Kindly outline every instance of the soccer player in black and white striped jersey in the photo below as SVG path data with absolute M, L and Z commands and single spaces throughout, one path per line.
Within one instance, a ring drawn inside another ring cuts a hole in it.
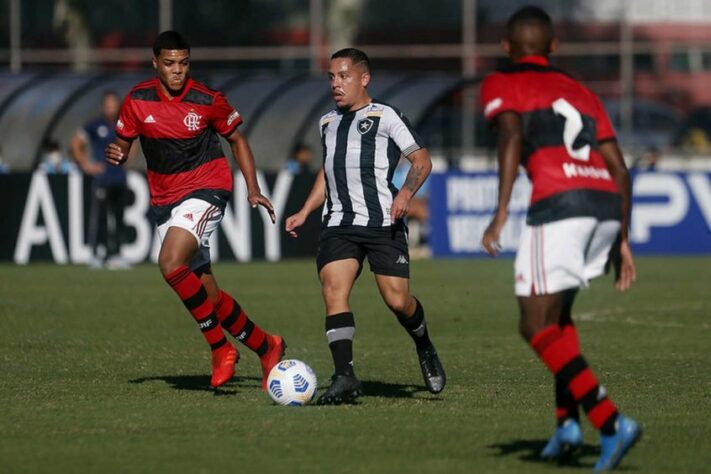
M 362 269 L 363 260 L 367 257 L 384 301 L 414 340 L 425 384 L 431 393 L 440 393 L 445 386 L 446 376 L 429 336 L 422 305 L 409 291 L 409 258 L 405 218 L 411 199 L 429 174 L 432 166 L 429 154 L 403 114 L 393 107 L 370 98 L 367 88 L 370 81 L 370 62 L 366 54 L 354 48 L 347 48 L 332 54 L 329 70 L 329 81 L 336 108 L 321 118 L 319 125 L 323 149 L 324 164 L 301 210 L 286 220 L 286 229 L 294 238 L 310 213 L 324 205 L 317 263 L 326 310 L 326 335 L 334 362 L 335 372 L 331 386 L 318 400 L 318 404 L 337 404 L 353 401 L 363 390 L 354 373 L 352 343 L 355 331 L 354 316 L 349 304 L 351 290 Z M 400 191 L 390 180 L 402 154 L 413 164 Z

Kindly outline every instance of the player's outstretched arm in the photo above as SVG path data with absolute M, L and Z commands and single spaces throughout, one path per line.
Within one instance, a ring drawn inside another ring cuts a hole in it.
M 290 234 L 294 238 L 298 237 L 296 230 L 303 225 L 306 220 L 311 213 L 322 206 L 325 200 L 325 177 L 323 168 L 321 168 L 317 176 L 310 192 L 300 211 L 286 219 L 285 228 L 286 232 Z
M 512 192 L 513 186 L 517 176 L 520 161 L 523 136 L 523 130 L 520 116 L 513 112 L 503 112 L 495 118 L 495 126 L 498 130 L 498 138 L 497 149 L 499 169 L 499 191 L 497 208 L 492 220 L 482 236 L 482 244 L 486 252 L 492 256 L 496 256 L 501 247 L 499 243 L 500 234 L 508 216 L 508 207 Z
M 614 264 L 616 272 L 615 287 L 622 292 L 629 289 L 636 278 L 636 269 L 628 238 L 629 223 L 631 208 L 631 183 L 628 171 L 621 152 L 616 141 L 607 141 L 600 144 L 599 150 L 603 157 L 610 173 L 616 183 L 622 197 L 620 238 L 619 247 L 613 254 L 617 260 Z
M 126 162 L 129 156 L 129 152 L 131 147 L 131 142 L 124 140 L 120 138 L 116 138 L 114 142 L 110 143 L 105 150 L 105 158 L 108 163 L 114 165 L 120 165 Z
M 275 223 L 276 217 L 272 204 L 266 197 L 262 195 L 256 176 L 256 170 L 254 158 L 246 137 L 236 130 L 227 138 L 233 154 L 247 185 L 248 196 L 248 200 L 252 208 L 256 208 L 259 205 L 265 208 L 268 212 L 272 222 Z
M 409 210 L 410 201 L 417 191 L 422 185 L 431 172 L 432 166 L 431 157 L 426 149 L 422 148 L 405 157 L 412 163 L 403 185 L 393 201 L 391 208 L 391 219 L 393 222 L 406 216 Z

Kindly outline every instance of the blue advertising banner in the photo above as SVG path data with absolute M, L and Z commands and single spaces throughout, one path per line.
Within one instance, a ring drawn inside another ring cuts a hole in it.
M 633 184 L 633 210 L 631 222 L 630 239 L 636 252 L 644 254 L 698 254 L 711 253 L 711 172 L 641 172 L 632 174 Z M 496 205 L 498 193 L 498 178 L 495 172 L 462 172 L 457 171 L 430 175 L 431 244 L 433 255 L 437 257 L 464 257 L 485 255 L 479 241 L 489 222 Z M 509 218 L 500 240 L 504 254 L 512 255 L 518 247 L 518 238 L 524 225 L 531 187 L 527 178 L 522 173 L 516 181 L 509 210 Z

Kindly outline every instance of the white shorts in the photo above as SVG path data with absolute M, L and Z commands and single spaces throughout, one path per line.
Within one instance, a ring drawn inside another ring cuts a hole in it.
M 603 274 L 610 250 L 617 237 L 620 227 L 619 221 L 614 220 L 600 221 L 592 217 L 575 217 L 536 226 L 525 226 L 521 239 L 515 262 L 515 292 L 517 296 L 526 296 L 552 294 L 568 289 L 577 288 L 587 288 L 589 280 Z
M 190 265 L 191 270 L 195 270 L 205 265 L 210 263 L 210 253 L 209 240 L 211 235 L 217 228 L 223 217 L 223 212 L 221 208 L 204 200 L 192 198 L 186 200 L 171 210 L 171 217 L 165 222 L 156 228 L 161 242 L 162 243 L 170 227 L 178 227 L 186 230 L 192 234 L 196 239 L 198 243 L 198 251 Z

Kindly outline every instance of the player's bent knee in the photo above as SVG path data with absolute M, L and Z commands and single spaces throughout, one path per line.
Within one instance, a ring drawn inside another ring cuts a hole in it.
M 398 316 L 405 317 L 410 316 L 409 311 L 411 304 L 411 298 L 409 294 L 402 295 L 398 294 L 394 295 L 389 295 L 384 297 L 386 305 L 388 306 L 390 310 Z
M 181 266 L 185 264 L 182 260 L 169 255 L 159 254 L 158 265 L 161 272 L 164 276 L 168 275 L 176 270 Z

